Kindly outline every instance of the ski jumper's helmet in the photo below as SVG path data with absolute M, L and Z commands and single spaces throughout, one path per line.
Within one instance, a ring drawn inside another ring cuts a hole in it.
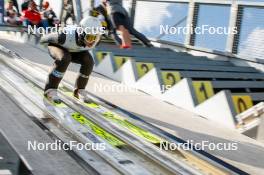
M 80 21 L 80 31 L 78 32 L 81 32 L 80 36 L 81 36 L 83 40 L 87 47 L 92 48 L 99 42 L 100 38 L 104 31 L 104 29 L 101 24 L 100 20 L 95 17 L 89 16 L 84 18 Z

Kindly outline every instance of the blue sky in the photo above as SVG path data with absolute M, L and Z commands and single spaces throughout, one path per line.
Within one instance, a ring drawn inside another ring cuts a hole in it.
M 223 27 L 228 28 L 229 24 L 230 8 L 230 6 L 207 5 L 206 5 L 205 6 L 204 4 L 199 6 L 199 13 L 198 11 L 199 16 L 197 24 L 197 27 L 202 27 L 202 25 L 209 25 L 213 27 Z M 206 33 L 202 35 L 196 35 L 195 46 L 201 47 L 204 48 L 211 48 L 209 49 L 224 51 L 226 46 L 227 35 L 223 34 L 217 34 L 211 35 L 207 33 Z
M 159 35 L 159 25 L 167 25 L 171 26 L 184 17 L 187 16 L 188 8 L 188 4 L 180 3 L 169 3 L 138 1 L 136 10 L 135 23 L 135 27 L 140 31 L 147 35 L 148 37 L 155 38 Z M 264 8 L 249 7 L 245 7 L 243 11 L 242 23 L 240 37 L 240 41 L 238 47 L 238 54 L 244 56 L 257 58 L 261 59 L 264 54 Z M 197 26 L 208 24 L 215 27 L 224 27 L 228 28 L 229 26 L 230 6 L 226 5 L 215 5 L 201 4 L 199 10 L 199 16 Z M 207 48 L 221 51 L 225 51 L 226 45 L 227 36 L 223 34 L 224 35 L 213 35 L 205 34 L 203 35 L 196 35 L 195 46 Z M 179 35 L 175 34 L 173 35 L 165 35 L 162 39 L 179 43 L 184 43 L 185 35 Z M 249 2 L 264 2 L 264 0 L 252 0 Z M 180 24 L 180 26 L 186 26 L 186 21 Z M 247 0 L 240 0 L 245 1 Z
M 238 54 L 245 57 L 252 57 L 260 59 L 263 59 L 264 51 L 264 9 L 262 8 L 244 8 L 244 13 L 243 13 L 241 30 L 240 39 L 238 50 Z
M 135 27 L 149 37 L 155 38 L 160 35 L 160 30 L 159 25 L 167 25 L 171 26 L 175 24 L 180 20 L 187 16 L 188 10 L 188 3 L 167 3 L 145 2 L 139 1 L 137 5 L 136 12 L 136 16 Z M 199 12 L 199 16 L 197 26 L 200 27 L 205 24 L 216 27 L 228 27 L 228 23 L 230 7 L 228 6 L 201 5 L 200 5 Z M 195 45 L 200 47 L 204 47 L 219 50 L 224 50 L 226 41 L 226 35 L 211 35 L 206 34 L 202 35 L 197 35 Z M 182 34 L 174 34 L 166 35 L 160 39 L 180 43 L 184 43 L 185 35 L 181 33 Z M 182 27 L 186 26 L 186 21 L 184 21 L 177 27 Z M 147 10 L 146 7 L 150 7 Z M 155 12 L 152 10 L 155 9 Z
M 135 28 L 147 35 L 148 37 L 155 38 L 160 35 L 160 25 L 167 25 L 172 26 L 178 22 L 180 20 L 187 16 L 188 10 L 188 4 L 186 3 L 168 3 L 146 2 L 140 1 L 136 3 L 138 4 L 137 5 L 135 17 Z M 175 42 L 182 43 L 184 42 L 185 36 L 183 35 L 169 35 L 162 37 L 162 39 Z M 186 21 L 185 21 L 178 26 L 186 26 Z

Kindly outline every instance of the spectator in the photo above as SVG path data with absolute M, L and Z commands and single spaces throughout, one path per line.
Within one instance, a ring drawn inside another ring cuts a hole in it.
M 24 0 L 21 6 L 22 12 L 28 9 L 29 1 L 31 0 Z
M 74 16 L 73 7 L 69 1 L 70 0 L 64 0 L 63 13 L 61 21 L 62 21 L 63 25 L 66 25 L 68 19 L 71 18 L 73 23 L 75 19 Z
M 48 27 L 48 23 L 47 20 L 43 20 L 41 17 L 41 15 L 37 8 L 37 7 L 36 3 L 32 0 L 30 1 L 29 1 L 27 10 L 24 10 L 23 12 L 22 19 L 24 20 L 23 22 L 25 26 L 32 25 L 34 25 L 38 27 L 44 27 L 44 28 Z
M 18 15 L 18 13 L 14 5 L 14 2 L 11 0 L 9 0 L 5 9 L 5 14 L 4 21 L 9 24 L 12 25 L 18 25 L 22 23 L 19 18 Z
M 45 19 L 46 18 L 48 21 L 49 26 L 55 27 L 54 26 L 56 25 L 54 24 L 59 24 L 58 20 L 55 13 L 52 8 L 51 8 L 49 3 L 48 1 L 44 1 L 42 5 L 43 10 L 42 13 Z
M 20 14 L 18 6 L 17 0 L 11 0 L 13 1 L 13 5 L 15 8 L 17 12 L 18 16 L 20 16 Z
M 121 48 L 131 48 L 131 43 L 130 34 L 134 35 L 137 38 L 141 41 L 142 41 L 144 45 L 148 47 L 152 47 L 153 46 L 147 38 L 142 34 L 135 29 L 131 24 L 129 16 L 125 9 L 122 5 L 122 0 L 103 0 L 103 4 L 106 4 L 108 14 L 110 14 L 111 20 L 115 28 L 120 32 L 121 32 L 122 40 L 122 44 Z
M 112 23 L 108 15 L 107 14 L 106 6 L 104 4 L 100 4 L 100 5 L 92 10 L 90 14 L 92 16 L 98 17 L 102 23 L 102 26 L 106 28 L 108 31 L 108 35 L 110 35 L 110 37 L 114 40 L 117 45 L 122 45 L 122 41 L 117 34 L 115 28 L 114 28 Z M 103 36 L 107 37 L 109 36 L 105 35 Z

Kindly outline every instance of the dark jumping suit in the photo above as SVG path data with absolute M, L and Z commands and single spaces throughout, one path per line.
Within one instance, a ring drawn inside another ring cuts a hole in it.
M 48 50 L 51 57 L 55 60 L 53 68 L 49 74 L 47 82 L 45 87 L 45 91 L 49 89 L 57 89 L 61 80 L 62 80 L 64 74 L 69 66 L 70 62 L 76 63 L 81 65 L 78 77 L 75 84 L 75 89 L 84 89 L 87 84 L 89 76 L 91 73 L 93 68 L 94 62 L 92 57 L 87 49 L 85 49 L 85 45 L 79 38 L 75 28 L 70 29 L 66 29 L 70 34 L 63 34 L 65 33 L 57 34 L 49 34 L 43 37 L 40 42 L 48 44 Z

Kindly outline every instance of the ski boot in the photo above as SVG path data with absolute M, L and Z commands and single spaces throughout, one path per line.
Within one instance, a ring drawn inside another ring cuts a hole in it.
M 44 96 L 51 102 L 57 104 L 61 104 L 62 102 L 60 98 L 58 97 L 57 93 L 57 89 L 49 89 L 45 91 Z
M 78 98 L 79 100 L 85 103 L 91 103 L 92 101 L 90 97 L 88 96 L 88 92 L 84 89 L 75 89 L 73 95 L 74 93 L 74 97 Z

